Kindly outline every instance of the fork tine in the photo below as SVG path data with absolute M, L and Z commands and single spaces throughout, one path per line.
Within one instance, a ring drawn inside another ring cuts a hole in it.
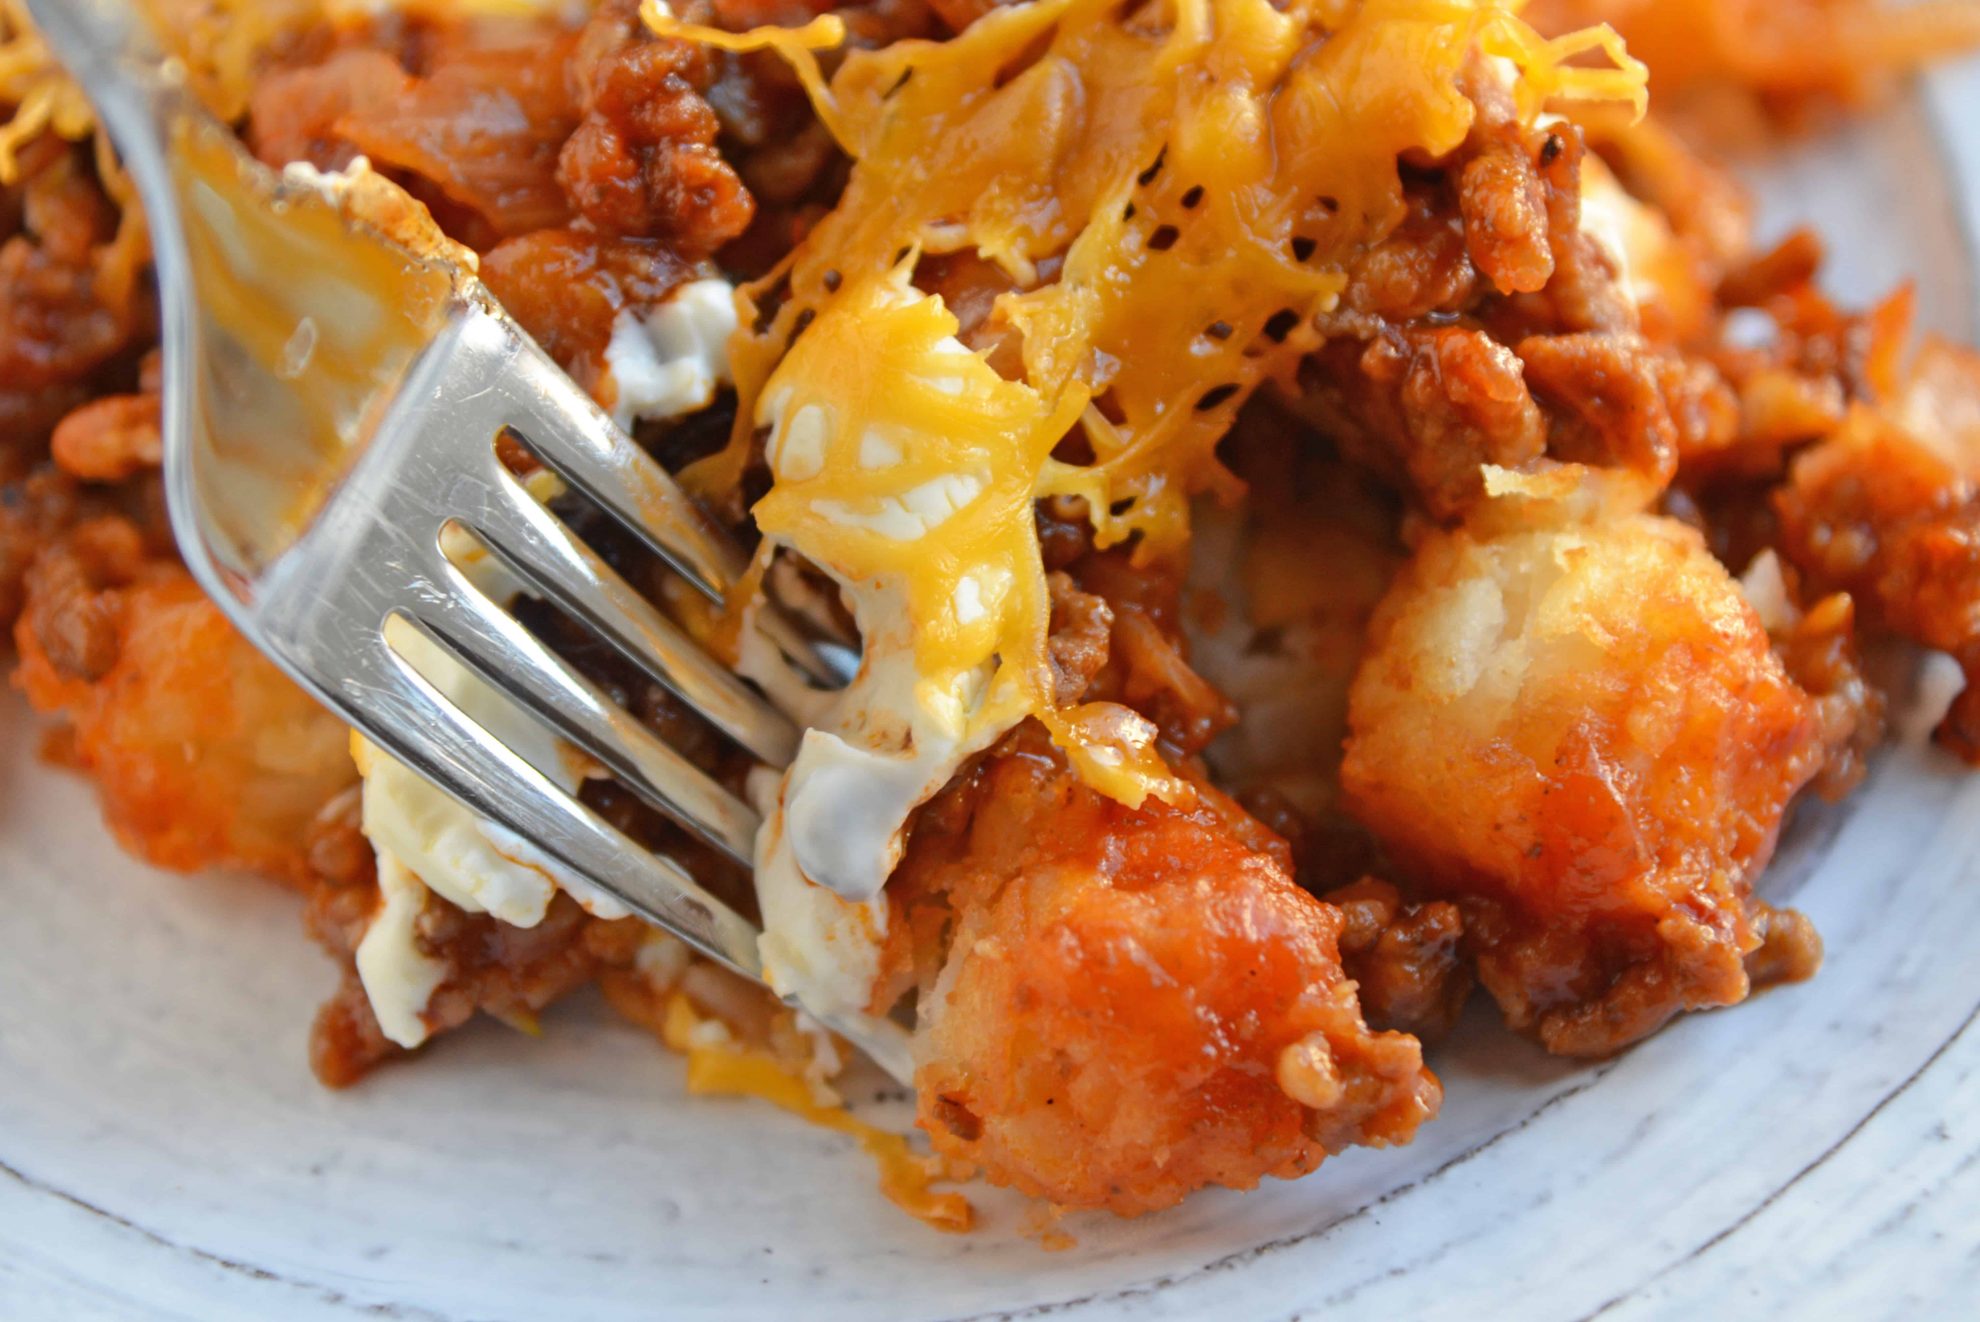
M 746 867 L 753 866 L 754 839 L 761 820 L 754 811 L 614 703 L 596 684 L 577 673 L 457 568 L 452 570 L 454 593 L 438 593 L 421 615 L 425 624 L 492 687 L 603 764 L 621 782 L 655 808 Z
M 743 557 L 723 538 L 711 532 L 699 512 L 662 466 L 621 431 L 547 356 L 530 344 L 514 356 L 507 392 L 518 410 L 508 426 L 536 456 L 565 482 L 612 515 L 703 594 L 719 603 L 744 569 Z M 596 427 L 573 427 L 573 417 L 595 416 Z
M 643 849 L 572 797 L 465 715 L 387 643 L 380 632 L 352 661 L 335 697 L 359 714 L 385 751 L 429 780 L 472 811 L 529 840 L 646 919 L 747 979 L 763 981 L 754 926 L 703 890 L 677 862 Z M 823 1022 L 902 1083 L 912 1085 L 914 1067 L 905 1029 L 867 1014 L 825 1016 Z M 473 660 L 457 652 L 426 622 L 402 610 L 393 615 L 466 666 Z
M 505 391 L 515 411 L 507 428 L 561 480 L 609 514 L 707 598 L 720 603 L 743 572 L 746 560 L 725 537 L 711 530 L 696 507 L 664 468 L 611 421 L 541 350 L 527 343 L 514 357 Z M 758 627 L 815 682 L 830 687 L 845 683 L 851 675 L 822 656 L 783 613 L 773 607 L 759 613 Z M 572 418 L 589 416 L 597 423 L 590 427 L 573 427 Z
M 473 513 L 467 527 L 495 557 L 547 599 L 586 626 L 710 722 L 768 765 L 782 767 L 793 757 L 799 733 L 791 722 L 694 642 L 503 471 L 490 484 L 489 501 Z
M 465 715 L 381 637 L 342 685 L 341 698 L 370 717 L 365 726 L 386 751 L 477 813 L 529 840 L 614 897 L 734 970 L 755 979 L 761 976 L 753 926 L 702 889 L 680 864 L 642 848 L 599 817 Z M 473 665 L 424 621 L 402 611 L 394 615 L 462 664 Z

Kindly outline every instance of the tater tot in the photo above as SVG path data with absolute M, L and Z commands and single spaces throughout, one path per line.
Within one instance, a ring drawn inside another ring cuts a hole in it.
M 181 871 L 213 866 L 243 867 L 299 886 L 307 879 L 307 839 L 311 821 L 329 800 L 357 779 L 345 728 L 246 641 L 176 562 L 147 559 L 135 528 L 119 518 L 82 524 L 59 545 L 44 553 L 27 576 L 26 607 L 14 631 L 21 658 L 15 681 L 37 709 L 66 719 L 73 762 L 97 781 L 108 822 L 125 848 L 156 865 Z
M 1427 892 L 1458 900 L 1481 981 L 1512 1024 L 1561 1054 L 1603 1055 L 1651 1033 L 1678 1011 L 1736 1003 L 1749 993 L 1746 957 L 1764 944 L 1772 912 L 1751 897 L 1749 883 L 1770 856 L 1788 803 L 1825 757 L 1813 701 L 1785 675 L 1758 617 L 1694 531 L 1668 519 L 1613 509 L 1597 519 L 1558 503 L 1501 500 L 1464 529 L 1430 533 L 1379 609 L 1352 693 L 1344 787 L 1351 805 Z
M 919 1118 L 938 1151 L 977 1163 L 989 1179 L 1066 1207 L 1104 1207 L 1129 1216 L 1168 1206 L 1202 1185 L 1250 1188 L 1264 1176 L 1300 1176 L 1346 1146 L 1403 1144 L 1438 1107 L 1442 1091 L 1412 1036 L 1368 1031 L 1337 953 L 1342 914 L 1296 887 L 1272 853 L 1257 847 L 1262 830 L 1212 793 L 1189 811 L 1157 802 L 1132 811 L 1082 786 L 1058 753 L 1034 731 L 1020 734 L 932 807 L 895 881 L 902 905 L 946 903 L 950 919 L 947 963 L 920 1003 Z

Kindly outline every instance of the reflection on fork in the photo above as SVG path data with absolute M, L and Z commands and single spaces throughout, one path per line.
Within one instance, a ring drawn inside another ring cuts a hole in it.
M 712 896 L 678 863 L 640 848 L 460 709 L 419 660 L 436 654 L 457 663 L 609 771 L 637 796 L 745 867 L 751 862 L 758 816 L 544 645 L 464 564 L 484 554 L 614 649 L 760 762 L 781 768 L 796 748 L 797 726 L 708 655 L 545 507 L 497 457 L 497 441 L 516 443 L 715 601 L 734 583 L 740 560 L 669 479 L 498 307 L 416 209 L 364 180 L 275 179 L 173 83 L 129 0 L 30 0 L 36 23 L 89 91 L 137 186 L 153 233 L 165 339 L 165 469 L 173 526 L 189 568 L 251 640 L 362 734 L 481 816 L 518 835 L 643 917 L 735 971 L 761 981 L 756 927 Z M 903 1031 L 871 1016 L 839 1016 L 828 1024 L 903 1081 L 911 1074 Z M 774 622 L 776 640 L 801 667 L 824 680 L 832 668 Z

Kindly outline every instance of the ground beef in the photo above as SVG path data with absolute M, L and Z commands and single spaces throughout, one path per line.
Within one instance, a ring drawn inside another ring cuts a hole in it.
M 0 624 L 10 632 L 26 600 L 26 577 L 41 554 L 61 532 L 89 513 L 107 513 L 106 503 L 86 495 L 77 482 L 53 468 L 44 467 L 23 478 L 0 485 Z
M 572 71 L 582 94 L 583 118 L 560 151 L 556 176 L 577 212 L 603 233 L 668 239 L 686 253 L 705 256 L 743 232 L 754 215 L 754 202 L 734 170 L 715 147 L 718 118 L 702 94 L 712 79 L 711 61 L 704 47 L 654 36 L 638 21 L 636 0 L 607 0 L 582 33 Z
M 105 255 L 116 234 L 118 216 L 95 179 L 85 151 L 45 136 L 19 151 L 20 184 L 0 191 L 0 215 L 12 211 L 12 225 L 0 225 L 0 477 L 18 477 L 37 462 L 51 430 L 65 413 L 109 382 L 151 335 L 149 302 L 111 277 Z
M 1355 983 L 1364 1015 L 1372 1028 L 1401 1030 L 1430 1042 L 1444 1036 L 1454 1024 L 1473 986 L 1472 971 L 1462 952 L 1463 921 L 1458 906 L 1442 901 L 1406 903 L 1396 887 L 1371 876 L 1326 894 L 1322 898 L 1343 912 L 1340 946 L 1343 967 Z
M 1682 447 L 1701 448 L 1737 425 L 1737 402 L 1711 369 L 1643 339 L 1612 257 L 1580 227 L 1584 139 L 1571 125 L 1523 130 L 1497 80 L 1480 72 L 1467 82 L 1477 115 L 1465 145 L 1435 168 L 1404 171 L 1406 217 L 1396 230 L 1353 261 L 1340 306 L 1318 319 L 1329 343 L 1300 367 L 1295 408 L 1351 457 L 1404 486 L 1434 519 L 1454 521 L 1483 494 L 1481 465 L 1530 471 L 1551 460 L 1629 468 L 1660 484 L 1670 479 Z
M 649 307 L 664 299 L 689 273 L 689 266 L 660 240 L 611 237 L 588 229 L 545 229 L 502 242 L 485 255 L 480 276 L 510 314 L 587 389 L 598 391 L 606 370 L 605 357 L 617 317 L 623 309 Z
M 482 39 L 432 43 L 416 86 L 368 114 L 348 114 L 338 125 L 351 144 L 382 166 L 410 172 L 455 206 L 466 210 L 499 235 L 514 235 L 565 222 L 572 209 L 557 173 L 559 153 L 578 121 L 566 66 L 573 45 L 566 35 L 532 30 L 506 40 L 497 35 Z
M 1189 665 L 1181 637 L 1164 629 L 1152 613 L 1136 604 L 1124 604 L 1115 612 L 1112 649 L 1120 665 L 1118 698 L 1154 721 L 1171 756 L 1191 757 L 1203 751 L 1216 736 L 1235 723 L 1238 714 L 1232 704 Z
M 161 406 L 158 381 L 159 365 L 156 353 L 146 358 L 143 389 L 135 393 L 105 396 L 73 410 L 54 428 L 50 440 L 51 457 L 58 468 L 77 478 L 96 483 L 118 483 L 157 469 L 162 461 Z
M 440 960 L 447 969 L 424 1014 L 435 1034 L 460 1026 L 480 1010 L 521 1026 L 531 1026 L 535 1013 L 608 968 L 628 967 L 646 929 L 635 920 L 606 921 L 592 918 L 560 892 L 539 925 L 525 930 L 465 912 L 430 893 L 415 924 L 415 942 L 423 955 Z M 409 1054 L 382 1033 L 356 970 L 354 956 L 378 904 L 374 854 L 361 832 L 359 798 L 354 790 L 330 800 L 309 826 L 305 847 L 309 876 L 307 930 L 341 966 L 339 990 L 319 1009 L 310 1037 L 310 1061 L 316 1076 L 328 1087 L 349 1087 L 377 1065 Z
M 1048 654 L 1054 677 L 1054 702 L 1062 706 L 1074 705 L 1084 696 L 1093 679 L 1107 663 L 1110 655 L 1110 640 L 1115 621 L 1114 613 L 1103 598 L 1077 590 L 1070 576 L 1055 572 L 1047 577 L 1052 600 Z
M 634 0 L 610 0 L 578 31 L 551 24 L 385 24 L 359 29 L 306 62 L 270 73 L 258 83 L 246 132 L 259 155 L 273 165 L 304 159 L 324 168 L 340 168 L 361 153 L 427 203 L 451 235 L 484 252 L 481 276 L 507 309 L 588 390 L 604 390 L 604 355 L 619 313 L 657 305 L 705 258 L 747 228 L 755 203 L 715 144 L 721 123 L 705 97 L 721 58 L 690 43 L 654 37 L 638 19 Z
M 1546 450 L 1547 424 L 1522 378 L 1522 361 L 1507 347 L 1478 330 L 1427 327 L 1402 329 L 1367 342 L 1337 340 L 1308 363 L 1306 380 L 1313 390 L 1305 407 L 1351 456 L 1407 481 L 1428 512 L 1441 519 L 1456 517 L 1483 494 L 1482 464 L 1521 468 L 1535 462 Z M 1313 411 L 1324 402 L 1327 414 Z
M 1980 497 L 1967 477 L 1932 449 L 1894 428 L 1863 420 L 1799 455 L 1774 498 L 1783 552 L 1819 590 L 1848 592 L 1881 627 L 1954 656 L 1966 670 L 1969 682 L 1938 731 L 1939 740 L 1970 762 L 1980 763 L 1980 602 Z
M 590 917 L 566 896 L 559 893 L 543 921 L 533 928 L 516 928 L 483 915 L 469 915 L 432 895 L 416 926 L 421 952 L 444 961 L 447 971 L 424 1013 L 435 1035 L 455 1029 L 481 1011 L 523 1028 L 533 1027 L 536 1013 L 596 977 L 603 969 L 628 967 L 642 938 L 644 927 L 632 919 L 610 924 Z M 409 1054 L 382 1034 L 353 964 L 346 964 L 337 993 L 321 1007 L 311 1030 L 311 1067 L 324 1085 L 341 1088 L 356 1082 L 379 1064 Z M 316 893 L 308 911 L 311 933 L 335 954 L 344 931 L 354 928 L 360 939 L 371 910 L 350 903 L 367 899 L 365 891 L 324 889 Z
M 342 129 L 347 121 L 376 115 L 413 91 L 416 82 L 392 52 L 367 45 L 334 51 L 317 64 L 272 71 L 256 82 L 249 103 L 249 117 L 242 134 L 252 151 L 267 164 L 278 167 L 304 161 L 325 171 L 345 169 L 361 152 Z
M 1714 449 L 1739 428 L 1739 403 L 1711 366 L 1647 345 L 1637 337 L 1600 332 L 1527 337 L 1516 346 L 1527 380 L 1537 396 L 1551 404 L 1548 452 L 1569 461 L 1627 468 L 1663 485 L 1674 475 L 1682 451 Z
M 1521 128 L 1506 97 L 1493 80 L 1473 78 L 1471 92 L 1478 111 L 1469 135 L 1467 158 L 1455 171 L 1457 210 L 1462 219 L 1466 248 L 1475 267 L 1503 294 L 1536 293 L 1545 288 L 1555 274 L 1554 241 L 1543 162 L 1550 165 L 1563 148 L 1559 137 L 1541 135 L 1536 149 L 1534 136 Z

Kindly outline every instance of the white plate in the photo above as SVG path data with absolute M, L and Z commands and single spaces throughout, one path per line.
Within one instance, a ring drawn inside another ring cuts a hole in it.
M 341 1095 L 318 1089 L 303 1063 L 306 1027 L 333 974 L 302 934 L 293 897 L 247 880 L 158 876 L 126 861 L 104 837 L 85 786 L 32 765 L 30 724 L 15 702 L 0 711 L 0 980 L 0 1314 L 8 1317 L 455 1318 L 1120 1316 L 1603 1316 L 1923 1315 L 1973 1300 L 1980 1277 L 1980 1112 L 1968 1082 L 1979 1066 L 1980 784 L 1923 742 L 1936 707 L 1928 693 L 1905 704 L 1902 739 L 1843 813 L 1805 815 L 1763 889 L 1809 911 L 1829 943 L 1821 977 L 1729 1012 L 1690 1017 L 1619 1060 L 1591 1067 L 1553 1060 L 1496 1029 L 1482 1012 L 1435 1061 L 1449 1088 L 1444 1114 L 1407 1150 L 1349 1153 L 1306 1180 L 1239 1195 L 1213 1192 L 1141 1221 L 1073 1220 L 1074 1249 L 1043 1252 L 1010 1202 L 981 1197 L 988 1225 L 973 1237 L 943 1237 L 906 1219 L 877 1196 L 870 1166 L 848 1143 L 754 1103 L 685 1099 L 678 1063 L 587 997 L 550 1014 L 540 1042 L 482 1023 Z M 1964 237 L 1980 218 L 1980 140 L 1958 128 L 1980 114 L 1980 70 L 1942 74 L 1920 99 L 1767 163 L 1758 174 L 1771 231 L 1808 218 L 1831 240 L 1833 286 L 1857 301 L 1917 275 L 1926 323 L 1971 340 L 1975 269 Z

